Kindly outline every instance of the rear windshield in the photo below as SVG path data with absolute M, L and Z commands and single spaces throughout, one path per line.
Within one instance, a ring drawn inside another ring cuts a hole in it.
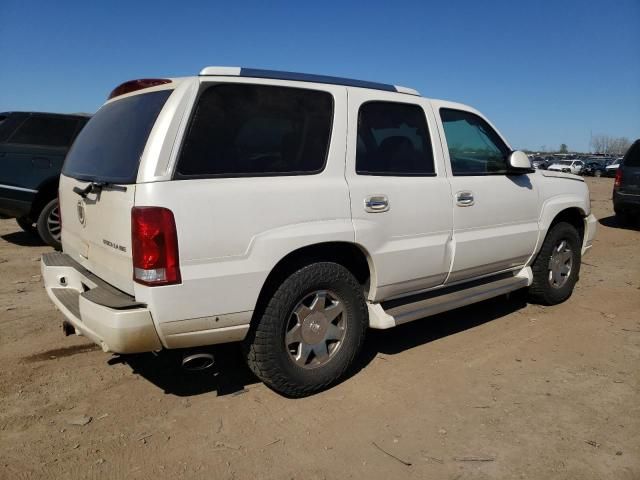
M 629 149 L 624 158 L 623 163 L 625 167 L 640 167 L 640 141 L 636 141 Z
M 135 183 L 140 160 L 149 134 L 161 109 L 173 90 L 164 90 L 156 92 L 136 95 L 106 104 L 94 115 L 77 137 L 67 157 L 62 171 L 64 175 L 87 181 L 102 181 L 116 183 Z

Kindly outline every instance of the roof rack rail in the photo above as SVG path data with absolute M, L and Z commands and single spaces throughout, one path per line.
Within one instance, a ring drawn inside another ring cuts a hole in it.
M 386 91 L 402 93 L 420 96 L 418 91 L 410 88 L 388 84 L 339 77 L 292 72 L 238 67 L 209 66 L 202 69 L 199 74 L 201 76 L 234 76 L 296 81 L 331 84 L 372 89 Z

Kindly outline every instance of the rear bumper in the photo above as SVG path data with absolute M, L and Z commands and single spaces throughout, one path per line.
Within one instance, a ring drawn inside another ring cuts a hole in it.
M 57 252 L 42 255 L 41 267 L 45 288 L 50 299 L 63 314 L 79 335 L 85 336 L 99 345 L 105 352 L 124 353 L 136 353 L 160 350 L 162 346 L 149 310 L 130 296 L 116 289 L 89 272 L 67 255 Z
M 593 240 L 594 240 L 597 227 L 597 221 L 596 217 L 591 213 L 584 221 L 585 225 L 584 234 L 583 244 L 581 252 L 583 256 L 592 246 Z
M 617 211 L 640 212 L 640 195 L 624 193 L 614 190 L 613 195 L 613 201 L 614 209 Z

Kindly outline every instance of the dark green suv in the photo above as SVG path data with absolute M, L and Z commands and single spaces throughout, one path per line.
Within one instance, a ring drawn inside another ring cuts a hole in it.
M 74 115 L 32 112 L 9 112 L 0 114 L 0 217 L 15 218 L 22 229 L 33 234 L 37 234 L 47 243 L 55 248 L 60 248 L 60 221 L 57 199 L 58 181 L 64 159 L 74 139 L 89 119 L 89 115 Z

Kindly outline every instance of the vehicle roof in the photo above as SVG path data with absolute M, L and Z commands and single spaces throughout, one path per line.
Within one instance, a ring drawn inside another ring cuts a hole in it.
M 209 66 L 202 69 L 199 74 L 201 76 L 233 76 L 271 79 L 297 81 L 338 85 L 365 88 L 420 96 L 419 91 L 407 87 L 348 78 L 304 73 L 250 68 L 242 67 L 214 66 Z
M 8 111 L 6 112 L 0 112 L 0 115 L 8 116 L 13 114 L 28 115 L 45 115 L 49 116 L 70 117 L 75 117 L 88 118 L 92 116 L 91 114 L 87 113 L 61 113 L 51 112 L 29 111 Z
M 182 83 L 205 77 L 221 77 L 226 81 L 230 78 L 236 77 L 246 79 L 254 78 L 264 80 L 281 80 L 287 82 L 304 82 L 344 86 L 351 88 L 358 88 L 369 89 L 373 91 L 382 91 L 393 94 L 409 95 L 431 101 L 436 108 L 446 108 L 471 112 L 481 117 L 497 130 L 482 113 L 470 106 L 462 103 L 425 97 L 416 90 L 408 87 L 346 78 L 292 72 L 223 66 L 210 66 L 202 69 L 198 76 L 174 77 L 163 77 L 171 82 L 134 90 L 107 99 L 106 103 L 127 97 L 155 91 L 174 89 Z M 501 134 L 502 139 L 509 145 L 505 138 Z

